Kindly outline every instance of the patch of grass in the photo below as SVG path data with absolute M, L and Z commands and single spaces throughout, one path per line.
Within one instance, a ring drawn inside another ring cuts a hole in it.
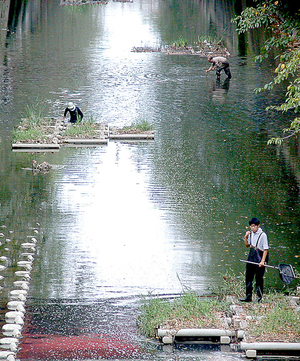
M 252 318 L 252 320 L 249 324 L 248 333 L 249 337 L 253 337 L 257 341 L 274 341 L 283 342 L 288 339 L 291 342 L 300 342 L 300 312 L 295 308 L 291 307 L 290 298 L 278 293 L 273 292 L 264 296 L 264 302 L 260 304 L 253 304 L 248 306 L 248 313 Z
M 135 124 L 134 125 L 137 130 L 144 131 L 150 131 L 154 129 L 154 126 L 148 122 L 144 120 L 140 122 Z
M 173 330 L 178 330 L 184 328 L 217 328 L 224 329 L 232 326 L 226 325 L 228 317 L 232 317 L 233 313 L 230 309 L 230 303 L 225 301 L 228 295 L 234 296 L 234 302 L 239 302 L 235 297 L 239 297 L 244 296 L 244 277 L 234 277 L 230 271 L 224 278 L 224 286 L 216 290 L 215 297 L 201 297 L 191 291 L 184 293 L 179 297 L 175 299 L 161 299 L 150 296 L 142 298 L 141 312 L 138 321 L 140 331 L 148 337 L 156 338 L 156 328 L 163 328 Z M 263 302 L 259 303 L 250 303 L 244 304 L 244 311 L 238 315 L 247 323 L 245 327 L 247 342 L 300 342 L 300 324 L 299 299 L 295 299 L 273 290 L 264 294 Z M 299 303 L 294 307 L 291 303 L 291 301 Z
M 188 292 L 174 300 L 169 300 L 153 298 L 142 298 L 141 315 L 138 320 L 140 331 L 148 337 L 155 337 L 155 330 L 159 327 L 167 326 L 168 328 L 177 329 L 191 324 L 194 327 L 213 327 L 217 325 L 219 321 L 219 312 L 229 310 L 229 306 L 226 302 L 220 303 L 217 299 L 209 298 L 204 298 L 197 295 L 193 292 Z
M 91 117 L 89 118 L 85 118 L 84 122 L 78 122 L 74 124 L 71 124 L 65 131 L 63 135 L 63 136 L 73 138 L 81 137 L 82 138 L 92 138 L 97 136 L 96 126 L 93 118 Z
M 176 48 L 183 48 L 187 46 L 188 44 L 188 43 L 187 39 L 186 39 L 181 36 L 177 39 L 178 40 L 173 41 L 172 46 Z
M 31 105 L 25 105 L 25 118 L 22 119 L 20 125 L 13 130 L 13 141 L 24 141 L 45 140 L 47 137 L 47 131 L 45 130 L 52 120 L 44 117 L 45 110 L 44 103 L 38 102 Z
M 227 303 L 221 303 L 217 300 L 213 298 L 204 298 L 197 295 L 193 292 L 188 292 L 183 294 L 180 298 L 175 300 L 173 306 L 173 312 L 175 317 L 178 318 L 180 317 L 184 319 L 188 320 L 195 317 L 199 319 L 199 324 L 203 325 L 207 323 L 216 323 L 215 314 L 213 314 L 212 310 L 219 311 L 223 310 L 227 307 Z
M 25 107 L 25 117 L 26 123 L 27 123 L 32 127 L 38 126 L 39 124 L 44 122 L 45 118 L 45 108 L 44 104 L 40 102 L 37 102 L 33 104 L 26 104 Z
M 164 322 L 170 317 L 172 308 L 171 303 L 167 300 L 156 298 L 143 297 L 142 299 L 141 314 L 138 318 L 138 322 L 139 328 L 142 333 L 148 337 L 155 337 L 155 329 Z
M 208 35 L 200 36 L 198 35 L 197 43 L 200 44 L 209 44 L 214 45 L 212 44 L 224 45 L 224 43 L 223 39 L 220 39 L 214 36 Z
M 127 132 L 125 131 L 136 130 L 142 132 L 148 131 L 152 131 L 154 128 L 153 124 L 145 120 L 141 120 L 143 121 L 137 121 L 132 123 L 131 125 L 123 127 L 121 130 L 122 131 Z
M 13 138 L 15 142 L 19 142 L 40 140 L 44 140 L 47 138 L 47 134 L 45 134 L 43 130 L 35 127 L 36 128 L 22 129 L 14 129 L 13 132 Z

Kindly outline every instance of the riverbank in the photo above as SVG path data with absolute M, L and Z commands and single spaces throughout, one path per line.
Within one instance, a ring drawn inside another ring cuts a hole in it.
M 300 296 L 285 296 L 281 294 L 266 294 L 262 303 L 241 303 L 235 296 L 227 296 L 225 300 L 220 300 L 216 297 L 201 297 L 192 293 L 188 293 L 173 301 L 163 300 L 149 300 L 144 304 L 140 323 L 145 322 L 141 329 L 149 337 L 157 338 L 157 329 L 168 330 L 173 334 L 182 329 L 191 328 L 214 328 L 234 331 L 238 329 L 245 331 L 245 339 L 249 342 L 300 342 Z
M 230 53 L 221 40 L 213 40 L 208 37 L 208 39 L 205 38 L 201 39 L 199 37 L 198 41 L 193 44 L 188 44 L 188 42 L 182 38 L 180 38 L 169 45 L 161 46 L 141 46 L 133 47 L 131 51 L 138 53 L 159 52 L 164 53 L 170 55 L 195 55 L 205 58 L 209 56 L 219 56 L 230 57 Z
M 235 291 L 225 295 L 224 291 L 207 296 L 200 296 L 192 292 L 184 293 L 179 297 L 173 300 L 161 299 L 150 296 L 143 300 L 139 322 L 140 331 L 148 337 L 155 339 L 164 344 L 179 344 L 183 343 L 192 344 L 225 344 L 230 345 L 230 350 L 245 351 L 247 357 L 263 353 L 287 355 L 292 353 L 300 357 L 300 295 L 296 291 L 292 296 L 273 292 L 266 293 L 261 303 L 254 302 L 248 303 L 239 302 L 239 298 L 243 296 L 241 292 L 242 288 L 236 284 Z

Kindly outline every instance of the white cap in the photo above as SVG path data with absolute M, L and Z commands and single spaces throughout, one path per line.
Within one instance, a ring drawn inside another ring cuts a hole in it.
M 68 105 L 68 109 L 70 110 L 74 110 L 75 108 L 75 106 L 73 102 L 69 102 Z

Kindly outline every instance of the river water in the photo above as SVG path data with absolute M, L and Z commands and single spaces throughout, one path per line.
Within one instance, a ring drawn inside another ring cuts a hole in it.
M 239 56 L 238 41 L 230 19 L 235 9 L 204 1 L 177 2 L 136 0 L 132 3 L 113 2 L 80 6 L 61 5 L 55 1 L 30 1 L 21 10 L 13 28 L 1 46 L 1 151 L 1 168 L 0 199 L 2 232 L 1 253 L 9 259 L 4 275 L 1 303 L 4 310 L 14 279 L 15 265 L 20 256 L 21 242 L 34 237 L 38 240 L 29 291 L 23 341 L 19 358 L 37 360 L 42 358 L 60 360 L 69 357 L 63 345 L 70 343 L 80 347 L 79 359 L 94 359 L 95 355 L 89 354 L 86 347 L 80 348 L 82 340 L 88 342 L 94 337 L 102 339 L 103 358 L 117 359 L 121 357 L 155 360 L 224 360 L 239 359 L 241 355 L 217 349 L 185 349 L 161 348 L 155 343 L 147 343 L 137 330 L 136 319 L 141 295 L 177 296 L 187 287 L 206 295 L 212 286 L 221 285 L 223 275 L 229 270 L 238 275 L 244 272 L 244 265 L 238 260 L 246 256 L 242 238 L 250 216 L 259 217 L 270 238 L 272 264 L 291 263 L 299 271 L 299 200 L 300 170 L 296 144 L 286 144 L 281 150 L 265 144 L 282 119 L 277 113 L 266 113 L 265 107 L 282 94 L 280 90 L 270 94 L 254 94 L 253 89 L 266 83 L 271 77 L 269 65 L 260 66 L 252 61 L 253 42 L 247 47 L 247 55 Z M 107 146 L 94 147 L 64 148 L 54 153 L 11 152 L 12 130 L 25 115 L 26 105 L 43 103 L 45 114 L 60 118 L 68 101 L 73 101 L 83 109 L 85 116 L 110 125 L 127 125 L 145 120 L 155 124 L 155 140 L 147 142 L 109 142 Z M 203 35 L 222 36 L 232 55 L 230 61 L 233 78 L 228 83 L 223 75 L 219 84 L 213 73 L 206 75 L 207 59 L 196 56 L 130 52 L 134 46 L 158 46 L 168 44 L 182 36 L 192 41 Z M 33 174 L 29 168 L 33 159 L 54 164 L 49 174 Z M 265 279 L 268 286 L 282 287 L 276 271 L 269 271 Z M 123 350 L 116 354 L 111 350 Z

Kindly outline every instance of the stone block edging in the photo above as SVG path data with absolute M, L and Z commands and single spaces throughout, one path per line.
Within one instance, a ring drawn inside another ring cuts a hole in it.
M 158 329 L 157 332 L 157 336 L 163 344 L 183 343 L 192 344 L 206 344 L 208 343 L 224 345 L 234 344 L 233 349 L 244 351 L 247 358 L 256 358 L 258 353 L 262 354 L 266 353 L 271 354 L 275 354 L 279 352 L 281 354 L 285 353 L 300 356 L 300 343 L 282 342 L 247 342 L 243 341 L 246 333 L 242 330 L 233 331 L 235 330 L 215 329 L 181 329 L 177 331 L 176 330 Z

